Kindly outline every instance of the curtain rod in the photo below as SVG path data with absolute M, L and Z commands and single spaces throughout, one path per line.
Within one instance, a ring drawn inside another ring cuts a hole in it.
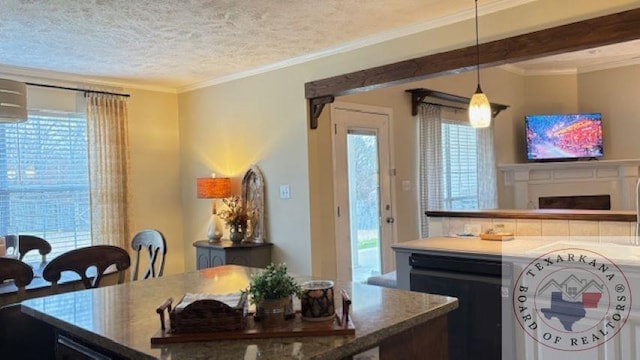
M 456 110 L 467 111 L 468 109 L 460 107 L 449 105 L 437 103 L 427 102 L 423 101 L 420 103 L 424 104 L 442 107 L 448 108 Z
M 427 97 L 450 102 L 464 104 L 468 104 L 470 100 L 469 98 L 459 96 L 434 90 L 423 88 L 417 88 L 413 89 L 408 89 L 404 91 L 412 94 L 412 116 L 417 116 L 417 106 Z M 497 103 L 491 103 L 492 117 L 496 117 L 500 112 L 508 108 L 510 106 Z
M 43 87 L 48 88 L 59 89 L 86 93 L 94 93 L 99 94 L 112 95 L 126 97 L 130 97 L 130 94 L 117 93 L 104 91 L 90 90 L 75 88 L 67 87 L 52 85 L 33 83 L 26 82 L 25 84 L 31 86 Z

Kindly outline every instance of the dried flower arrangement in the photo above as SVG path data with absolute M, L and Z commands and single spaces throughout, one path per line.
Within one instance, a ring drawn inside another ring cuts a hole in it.
M 224 221 L 227 226 L 236 227 L 246 227 L 248 221 L 250 217 L 248 212 L 239 196 L 234 196 L 232 197 L 223 199 L 223 203 L 228 207 L 226 209 L 219 211 L 218 216 Z

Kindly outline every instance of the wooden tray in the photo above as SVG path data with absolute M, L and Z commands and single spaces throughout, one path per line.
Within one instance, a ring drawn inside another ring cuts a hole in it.
M 260 322 L 255 320 L 253 314 L 249 314 L 242 318 L 242 325 L 241 329 L 212 331 L 177 332 L 171 330 L 171 326 L 166 326 L 164 313 L 168 311 L 171 315 L 171 308 L 172 298 L 164 302 L 156 311 L 160 316 L 161 328 L 151 339 L 151 345 L 159 345 L 175 343 L 220 340 L 249 339 L 283 337 L 321 336 L 342 335 L 355 335 L 355 327 L 348 313 L 351 303 L 350 296 L 342 289 L 342 310 L 341 314 L 336 313 L 334 318 L 326 321 L 307 321 L 303 320 L 300 312 L 296 312 L 294 317 L 286 320 L 282 326 L 275 328 L 270 327 L 266 328 Z
M 479 237 L 483 240 L 498 241 L 504 241 L 513 240 L 514 238 L 514 234 L 512 233 L 481 233 Z
M 203 332 L 193 333 L 171 333 L 168 329 L 164 330 L 160 329 L 151 339 L 151 345 L 159 345 L 175 343 L 220 340 L 251 339 L 281 337 L 322 336 L 339 335 L 355 335 L 355 327 L 350 317 L 343 323 L 341 318 L 336 314 L 336 319 L 323 322 L 303 321 L 299 311 L 294 318 L 285 321 L 285 326 L 278 328 L 262 328 L 262 323 L 254 321 L 252 314 L 246 317 L 246 324 L 244 329 L 229 331 Z

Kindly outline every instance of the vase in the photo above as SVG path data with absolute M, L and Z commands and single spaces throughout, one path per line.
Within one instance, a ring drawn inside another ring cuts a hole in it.
M 229 237 L 232 243 L 238 243 L 242 242 L 245 237 L 245 230 L 246 230 L 245 226 L 244 226 L 240 224 L 237 224 L 233 225 L 229 225 L 229 229 L 230 233 Z
M 275 328 L 280 327 L 286 322 L 286 308 L 290 301 L 290 297 L 285 297 L 280 299 L 264 299 L 257 305 L 256 312 L 260 320 L 260 322 L 264 328 Z
M 303 291 L 303 295 L 301 299 L 301 315 L 303 320 L 314 321 L 322 321 L 333 320 L 335 316 L 334 293 L 334 283 L 329 280 L 314 280 L 302 284 Z

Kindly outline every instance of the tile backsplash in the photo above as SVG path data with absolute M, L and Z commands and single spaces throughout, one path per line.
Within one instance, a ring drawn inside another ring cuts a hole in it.
M 635 234 L 635 222 L 597 221 L 563 220 L 531 219 L 474 218 L 449 217 L 429 217 L 430 236 L 447 236 L 463 233 L 465 224 L 480 224 L 483 233 L 502 224 L 505 232 L 512 232 L 517 236 L 539 237 L 562 236 L 569 236 L 571 240 L 588 241 L 615 242 L 616 237 L 627 237 Z

